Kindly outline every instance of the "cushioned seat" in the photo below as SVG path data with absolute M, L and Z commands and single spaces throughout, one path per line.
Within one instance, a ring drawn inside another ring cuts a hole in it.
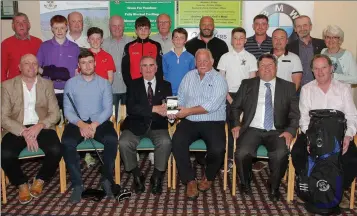
M 257 150 L 257 157 L 259 158 L 264 157 L 264 158 L 268 157 L 268 152 L 265 146 L 264 145 L 260 145 Z
M 94 148 L 90 140 L 84 140 L 84 141 L 80 143 L 77 147 L 77 150 L 86 150 L 93 149 L 94 151 Z M 104 145 L 101 143 L 93 139 L 92 140 L 93 143 L 97 150 L 98 149 L 102 150 L 104 149 Z
M 28 157 L 34 157 L 39 156 L 37 157 L 44 156 L 45 156 L 45 153 L 39 148 L 37 152 L 34 152 L 28 151 L 27 147 L 25 148 L 21 151 L 19 155 L 19 159 L 25 158 Z
M 205 151 L 207 150 L 205 142 L 201 139 L 200 139 L 198 140 L 197 140 L 190 145 L 189 147 L 190 151 Z
M 137 150 L 144 149 L 154 149 L 155 147 L 151 140 L 148 138 L 143 138 L 142 140 L 141 138 L 139 145 L 137 146 Z

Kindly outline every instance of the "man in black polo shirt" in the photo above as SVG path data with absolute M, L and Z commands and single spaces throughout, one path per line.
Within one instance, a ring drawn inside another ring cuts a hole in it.
M 222 40 L 216 37 L 214 37 L 214 21 L 212 17 L 208 16 L 203 16 L 200 20 L 200 26 L 199 24 L 200 32 L 200 33 L 198 37 L 193 38 L 187 42 L 185 46 L 188 52 L 195 56 L 196 51 L 201 48 L 205 48 L 210 50 L 213 56 L 214 60 L 213 68 L 214 67 L 218 72 L 217 67 L 218 63 L 222 55 L 229 51 L 228 48 L 227 44 Z
M 269 27 L 269 21 L 267 16 L 262 14 L 258 14 L 260 15 L 255 16 L 253 20 L 253 24 L 252 26 L 255 32 L 255 34 L 247 39 L 247 41 L 245 45 L 245 50 L 254 55 L 257 59 L 263 54 L 269 52 L 272 48 L 272 38 L 267 35 L 266 33 Z

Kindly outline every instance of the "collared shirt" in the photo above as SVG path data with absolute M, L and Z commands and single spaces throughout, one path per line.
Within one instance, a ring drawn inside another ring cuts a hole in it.
M 60 44 L 53 38 L 42 43 L 37 54 L 37 58 L 38 60 L 39 66 L 43 68 L 45 66 L 53 65 L 57 67 L 63 67 L 67 68 L 69 72 L 71 77 L 75 76 L 75 71 L 78 65 L 78 56 L 80 52 L 78 45 L 66 39 L 62 45 Z M 61 93 L 62 89 L 64 88 L 65 82 L 61 81 L 54 81 L 54 86 L 56 93 Z
M 171 49 L 173 45 L 172 43 L 171 32 L 165 37 L 163 36 L 159 33 L 156 34 L 151 36 L 150 38 L 153 40 L 154 40 L 160 43 L 162 50 L 163 54 L 164 54 L 168 53 Z
M 15 33 L 14 36 L 19 40 L 31 40 L 31 38 L 29 34 L 27 35 L 25 39 L 20 38 L 20 36 Z
M 301 60 L 303 71 L 303 75 L 301 81 L 301 86 L 302 86 L 315 79 L 312 71 L 311 68 L 311 61 L 314 55 L 314 49 L 312 44 L 312 40 L 311 39 L 307 45 L 302 41 L 303 40 L 298 39 L 299 43 L 299 56 Z
M 76 114 L 72 105 L 67 95 L 69 93 L 77 109 L 82 120 L 86 121 L 90 118 L 94 122 L 98 122 L 101 124 L 105 121 L 109 119 L 112 114 L 112 101 L 113 99 L 111 86 L 109 82 L 103 78 L 97 75 L 89 82 L 84 79 L 82 75 L 77 76 L 73 77 L 67 81 L 64 90 L 64 100 L 63 104 L 65 117 L 73 124 L 77 125 L 77 123 L 80 119 Z
M 236 93 L 241 85 L 242 80 L 250 78 L 250 74 L 257 71 L 257 61 L 255 57 L 244 49 L 240 53 L 233 50 L 223 55 L 220 60 L 217 68 L 221 71 L 223 71 L 222 75 L 226 78 L 229 88 L 229 92 Z
M 24 116 L 23 125 L 37 124 L 39 120 L 39 118 L 37 114 L 35 109 L 36 101 L 36 93 L 37 77 L 30 91 L 29 89 L 28 89 L 26 84 L 23 80 L 22 82 L 23 86 L 24 106 Z
M 108 71 L 116 72 L 116 68 L 114 62 L 114 61 L 111 55 L 102 49 L 97 53 L 92 52 L 92 50 L 90 48 L 89 51 L 93 53 L 93 54 L 95 58 L 95 70 L 96 74 L 97 74 L 103 78 L 108 80 Z
M 149 85 L 148 82 L 151 82 L 151 87 L 153 91 L 153 95 L 155 95 L 156 83 L 156 77 L 155 77 L 151 80 L 145 80 L 144 78 L 144 82 L 147 95 L 148 93 L 148 89 Z
M 264 129 L 265 105 L 265 97 L 267 89 L 267 88 L 265 85 L 265 83 L 270 83 L 271 85 L 270 87 L 271 91 L 273 110 L 274 110 L 275 91 L 276 83 L 276 78 L 274 78 L 274 79 L 268 82 L 266 82 L 262 80 L 260 80 L 259 88 L 258 99 L 255 115 L 250 125 L 250 127 L 258 128 L 260 129 Z M 273 123 L 273 127 L 272 130 L 275 130 L 275 127 Z
M 301 130 L 305 133 L 308 128 L 310 121 L 309 111 L 316 109 L 333 109 L 338 110 L 344 113 L 347 120 L 347 128 L 345 136 L 349 136 L 353 137 L 357 131 L 357 111 L 353 100 L 351 87 L 349 85 L 333 79 L 331 83 L 327 92 L 325 94 L 320 88 L 316 80 L 314 80 L 303 86 L 301 90 L 299 106 L 300 112 L 301 117 L 299 122 Z
M 20 62 L 21 57 L 26 54 L 31 54 L 35 55 L 37 54 L 42 42 L 42 40 L 36 37 L 29 35 L 30 39 L 28 41 L 27 39 L 23 40 L 19 39 L 16 35 L 10 37 L 3 40 L 1 44 L 1 80 L 2 82 L 20 75 L 20 71 L 18 66 Z
M 203 107 L 208 113 L 204 114 L 191 115 L 186 117 L 187 120 L 200 122 L 201 121 L 225 121 L 226 117 L 226 96 L 228 92 L 228 86 L 226 81 L 222 75 L 213 69 L 205 74 L 202 80 L 201 79 L 198 70 L 194 69 L 186 74 L 181 83 L 179 88 L 178 95 L 178 105 L 188 108 L 199 106 Z
M 68 31 L 66 36 L 68 40 L 69 40 L 75 43 L 81 48 L 86 48 L 86 49 L 90 48 L 90 44 L 89 44 L 86 36 L 84 35 L 82 35 L 77 39 L 75 41 L 69 33 L 69 31 Z
M 266 36 L 266 39 L 260 44 L 258 44 L 255 38 L 255 35 L 251 36 L 252 37 L 247 38 L 247 41 L 245 45 L 245 50 L 254 55 L 256 58 L 257 59 L 263 54 L 269 52 L 272 48 L 272 38 L 268 36 Z
M 133 40 L 133 38 L 123 35 L 122 39 L 119 40 L 119 41 L 111 37 L 105 38 L 102 44 L 102 48 L 111 55 L 114 61 L 116 70 L 116 73 L 114 73 L 114 80 L 112 85 L 113 93 L 125 93 L 126 91 L 126 86 L 123 79 L 122 75 L 121 66 L 123 55 L 125 45 Z
M 278 61 L 277 76 L 278 77 L 288 81 L 292 82 L 292 74 L 298 73 L 302 73 L 303 69 L 302 70 L 302 65 L 299 57 L 295 54 L 286 50 L 284 54 L 279 57 L 273 54 L 273 49 L 270 52 L 270 54 L 272 54 L 276 57 Z
M 163 61 L 162 59 L 164 78 L 171 83 L 172 90 L 172 94 L 176 96 L 178 92 L 179 86 L 183 78 L 187 73 L 195 68 L 195 61 L 194 57 L 191 53 L 187 52 L 185 48 L 184 47 L 182 52 L 179 57 L 174 51 L 174 48 L 172 48 L 171 51 L 163 55 Z

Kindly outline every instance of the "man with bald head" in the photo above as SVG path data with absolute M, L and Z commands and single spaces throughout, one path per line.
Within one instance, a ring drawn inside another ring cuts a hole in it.
M 115 105 L 115 114 L 117 118 L 118 113 L 119 101 L 121 104 L 125 104 L 126 98 L 126 86 L 123 79 L 122 75 L 121 66 L 124 49 L 126 44 L 132 41 L 132 38 L 128 37 L 129 36 L 124 35 L 124 30 L 125 26 L 124 21 L 122 17 L 118 15 L 112 15 L 109 20 L 109 28 L 111 35 L 103 41 L 102 48 L 112 56 L 114 60 L 116 69 L 116 73 L 114 73 L 114 80 L 112 85 L 113 95 L 113 105 Z
M 209 49 L 211 52 L 213 56 L 214 61 L 213 66 L 215 70 L 217 70 L 217 66 L 221 56 L 229 51 L 228 48 L 227 44 L 222 40 L 214 36 L 214 29 L 215 31 L 214 21 L 212 17 L 208 16 L 203 16 L 200 20 L 199 29 L 200 27 L 200 32 L 198 36 L 193 38 L 187 42 L 185 46 L 188 52 L 189 52 L 193 55 L 195 55 L 197 50 L 202 48 Z
M 165 54 L 169 52 L 173 46 L 172 41 L 171 32 L 170 34 L 171 24 L 172 24 L 170 16 L 167 14 L 163 13 L 158 16 L 156 20 L 157 28 L 159 32 L 151 37 L 151 39 L 160 43 L 161 45 L 163 54 Z
M 69 26 L 69 30 L 66 35 L 69 40 L 77 44 L 80 48 L 84 48 L 86 49 L 90 48 L 90 45 L 89 44 L 86 36 L 82 34 L 83 30 L 83 15 L 79 12 L 75 11 L 70 13 L 69 13 L 67 18 Z
M 20 74 L 18 64 L 19 66 L 21 56 L 30 53 L 36 55 L 41 44 L 42 40 L 29 34 L 29 32 L 31 25 L 27 15 L 23 13 L 19 12 L 13 16 L 12 21 L 12 28 L 15 33 L 14 35 L 10 37 L 5 39 L 1 44 L 1 80 L 2 82 L 8 79 L 14 78 L 16 76 Z
M 43 78 L 37 75 L 39 68 L 37 58 L 32 54 L 27 54 L 22 57 L 18 66 L 21 74 L 2 83 L 1 92 L 1 113 L 2 125 L 1 160 L 1 165 L 12 184 L 16 185 L 19 190 L 19 194 L 18 199 L 21 204 L 25 204 L 40 196 L 45 182 L 50 180 L 56 172 L 61 156 L 61 145 L 55 130 L 55 125 L 58 121 L 60 117 L 59 109 L 52 81 Z M 29 185 L 27 176 L 22 172 L 20 163 L 18 159 L 19 153 L 26 148 L 30 152 L 38 152 L 40 148 L 46 154 L 41 168 L 31 184 Z
M 181 120 L 172 139 L 172 151 L 176 161 L 181 181 L 187 185 L 186 194 L 187 198 L 193 200 L 197 198 L 199 191 L 203 192 L 207 191 L 211 188 L 216 175 L 220 168 L 224 158 L 225 148 L 225 131 L 226 109 L 226 96 L 228 92 L 228 86 L 224 77 L 213 68 L 214 60 L 211 53 L 208 49 L 199 49 L 195 54 L 196 69 L 189 71 L 184 77 L 179 87 L 178 96 L 179 111 L 175 116 L 170 115 L 169 119 L 180 118 Z M 198 139 L 202 139 L 207 146 L 206 167 L 204 176 L 198 185 L 194 174 L 195 173 L 190 164 L 189 146 Z

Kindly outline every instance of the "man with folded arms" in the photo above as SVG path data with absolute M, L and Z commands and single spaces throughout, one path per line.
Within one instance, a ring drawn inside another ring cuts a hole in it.
M 166 116 L 167 112 L 166 106 L 163 102 L 168 96 L 172 96 L 172 92 L 170 83 L 155 77 L 158 68 L 155 58 L 148 56 L 143 56 L 140 62 L 140 69 L 142 77 L 132 81 L 132 88 L 128 88 L 127 103 L 127 111 L 128 115 L 123 124 L 123 131 L 119 140 L 119 146 L 122 160 L 124 161 L 125 170 L 133 174 L 136 193 L 140 193 L 145 191 L 145 178 L 141 173 L 137 164 L 136 149 L 141 139 L 145 137 L 150 138 L 155 147 L 154 153 L 154 164 L 155 168 L 153 174 L 150 180 L 151 184 L 151 193 L 159 195 L 162 191 L 162 185 L 164 174 L 167 168 L 167 162 L 171 152 L 171 140 L 168 131 L 168 124 Z
M 223 162 L 225 149 L 226 96 L 228 92 L 228 86 L 224 77 L 213 68 L 214 60 L 211 53 L 208 49 L 198 49 L 195 56 L 196 65 L 197 69 L 192 70 L 185 75 L 180 85 L 178 93 L 178 98 L 179 112 L 174 116 L 170 116 L 170 118 L 174 117 L 182 119 L 178 125 L 172 141 L 172 151 L 176 161 L 181 181 L 187 185 L 186 195 L 189 199 L 193 200 L 197 198 L 199 194 L 198 190 L 204 192 L 210 189 L 217 174 Z M 205 143 L 207 147 L 206 166 L 205 173 L 198 185 L 195 177 L 195 173 L 190 164 L 189 146 L 198 139 L 202 139 Z
M 69 122 L 65 127 L 62 138 L 62 143 L 64 147 L 64 158 L 71 177 L 72 185 L 74 189 L 70 198 L 71 203 L 80 202 L 83 189 L 83 182 L 81 178 L 80 162 L 79 155 L 76 148 L 84 139 L 93 139 L 103 144 L 104 148 L 102 176 L 100 182 L 102 187 L 108 197 L 113 197 L 111 186 L 113 179 L 114 162 L 116 157 L 117 149 L 117 134 L 113 126 L 113 122 L 108 121 L 112 114 L 112 91 L 110 83 L 105 79 L 96 74 L 94 70 L 95 66 L 94 54 L 87 50 L 83 50 L 78 57 L 78 65 L 81 71 L 80 75 L 74 77 L 67 81 L 64 90 L 64 113 Z M 69 96 L 73 99 L 73 105 L 71 102 Z M 77 109 L 79 116 L 77 114 L 74 107 Z
M 238 172 L 241 184 L 241 191 L 247 194 L 251 194 L 251 188 L 250 183 L 252 179 L 251 167 L 252 165 L 252 160 L 256 155 L 258 147 L 262 144 L 266 147 L 268 151 L 270 174 L 270 178 L 268 182 L 269 197 L 271 201 L 278 201 L 280 197 L 279 187 L 282 178 L 287 168 L 289 147 L 291 142 L 297 131 L 300 115 L 296 93 L 295 85 L 291 82 L 276 77 L 277 69 L 277 59 L 271 54 L 263 54 L 258 59 L 258 77 L 243 80 L 239 89 L 233 101 L 231 109 L 231 119 L 233 138 L 238 139 L 237 143 L 235 157 Z M 241 113 L 244 113 L 242 121 L 240 119 Z
M 19 193 L 18 199 L 21 204 L 25 204 L 31 201 L 33 197 L 38 198 L 41 194 L 45 182 L 50 180 L 57 170 L 58 164 L 62 156 L 61 151 L 61 144 L 55 130 L 55 125 L 58 121 L 60 117 L 59 107 L 56 99 L 52 82 L 37 76 L 38 70 L 38 62 L 36 58 L 33 54 L 26 54 L 21 58 L 19 68 L 22 74 L 2 83 L 1 94 L 1 111 L 2 125 L 1 160 L 1 165 L 10 181 L 18 187 Z M 28 179 L 22 171 L 18 157 L 21 151 L 25 148 L 32 152 L 36 152 L 41 148 L 45 154 L 43 164 L 30 187 L 28 183 Z

